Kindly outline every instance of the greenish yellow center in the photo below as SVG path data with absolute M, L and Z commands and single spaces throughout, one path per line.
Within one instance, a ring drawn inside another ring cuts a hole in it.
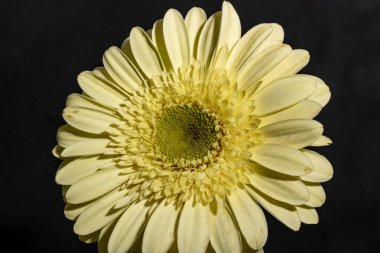
M 158 120 L 157 125 L 156 140 L 160 151 L 170 162 L 174 162 L 178 159 L 183 159 L 189 161 L 201 159 L 208 155 L 214 148 L 218 138 L 217 122 L 215 118 L 197 106 L 179 105 L 168 108 L 164 111 L 161 118 Z

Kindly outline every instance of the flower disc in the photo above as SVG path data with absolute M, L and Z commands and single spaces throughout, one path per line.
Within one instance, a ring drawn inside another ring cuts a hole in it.
M 179 105 L 167 109 L 163 112 L 162 116 L 157 123 L 157 128 L 156 139 L 159 150 L 166 157 L 168 161 L 173 162 L 183 159 L 189 161 L 203 160 L 203 158 L 208 156 L 218 145 L 217 140 L 218 127 L 219 127 L 217 120 L 197 106 L 185 105 L 183 106 Z

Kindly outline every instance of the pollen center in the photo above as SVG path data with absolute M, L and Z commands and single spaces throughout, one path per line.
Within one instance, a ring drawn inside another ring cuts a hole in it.
M 193 163 L 198 160 L 205 161 L 215 150 L 218 146 L 218 132 L 219 127 L 218 120 L 211 114 L 197 106 L 187 105 L 178 105 L 165 109 L 161 117 L 157 123 L 157 127 L 156 138 L 158 147 L 161 153 L 165 156 L 168 161 L 176 163 L 180 160 L 184 160 Z

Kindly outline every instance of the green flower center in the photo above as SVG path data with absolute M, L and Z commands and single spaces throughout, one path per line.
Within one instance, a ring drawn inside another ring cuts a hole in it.
M 208 113 L 198 106 L 184 105 L 178 105 L 166 109 L 157 123 L 157 129 L 156 136 L 157 144 L 161 153 L 165 156 L 168 161 L 176 163 L 180 160 L 191 161 L 207 160 L 207 158 L 218 145 L 218 137 L 219 127 L 218 120 L 212 115 Z

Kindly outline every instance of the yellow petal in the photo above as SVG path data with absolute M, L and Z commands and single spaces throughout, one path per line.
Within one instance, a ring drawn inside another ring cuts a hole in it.
M 84 242 L 85 243 L 93 243 L 97 242 L 99 237 L 100 231 L 97 231 L 88 235 L 80 235 L 78 236 L 80 241 Z
M 93 109 L 81 107 L 66 107 L 63 113 L 63 117 L 67 123 L 76 128 L 83 131 L 95 134 L 99 134 L 103 132 L 109 128 L 112 123 L 120 122 L 119 118 L 111 114 L 100 111 Z
M 68 203 L 65 205 L 64 212 L 65 217 L 70 220 L 76 220 L 82 212 L 94 203 L 95 202 L 85 202 L 87 203 L 77 204 L 72 204 Z
M 65 185 L 71 185 L 80 180 L 94 173 L 98 170 L 104 165 L 112 163 L 112 161 L 115 159 L 113 158 L 98 156 L 94 156 L 90 157 L 81 157 L 74 160 L 66 160 L 61 163 L 60 167 L 57 172 L 55 179 L 58 184 Z
M 187 67 L 190 62 L 190 49 L 189 40 L 185 24 L 182 16 L 177 10 L 171 9 L 166 12 L 163 22 L 163 30 L 165 41 L 166 48 L 173 67 L 175 71 L 182 67 Z
M 231 49 L 240 38 L 241 36 L 241 28 L 240 21 L 239 17 L 231 3 L 227 1 L 223 1 L 222 10 L 222 14 L 220 28 L 218 42 L 218 46 L 216 47 L 217 51 L 227 43 L 228 49 Z
M 310 59 L 310 57 L 309 53 L 305 50 L 297 49 L 298 50 L 293 50 L 276 66 L 267 74 L 261 79 L 262 83 L 259 88 L 261 88 L 265 86 L 269 83 L 277 79 L 289 76 L 294 75 L 299 71 L 305 66 L 306 66 Z
M 138 65 L 133 55 L 130 43 L 130 37 L 127 37 L 122 43 L 121 47 L 120 48 L 121 50 L 129 59 L 135 66 L 136 67 L 138 67 Z
M 322 136 L 315 141 L 315 142 L 310 145 L 311 146 L 326 146 L 331 144 L 332 142 L 332 140 L 325 136 Z
M 108 248 L 109 239 L 115 226 L 117 222 L 117 219 L 114 220 L 100 230 L 100 232 L 98 242 L 98 252 L 101 253 L 109 253 Z
M 210 221 L 208 205 L 205 206 L 199 202 L 194 204 L 192 200 L 188 200 L 184 205 L 179 221 L 178 228 L 178 234 L 177 238 L 178 246 L 178 251 L 182 253 L 202 252 L 202 253 L 206 251 L 209 242 L 210 234 Z
M 286 108 L 296 104 L 301 101 L 304 100 L 314 93 L 316 88 L 316 82 L 310 78 L 302 76 L 298 75 L 294 76 L 283 78 L 273 82 L 257 92 L 252 96 L 255 101 L 255 106 L 254 113 L 257 115 L 262 116 L 279 111 Z
M 90 71 L 83 71 L 78 77 L 78 82 L 83 91 L 90 96 L 96 100 L 106 105 L 113 107 L 118 107 L 123 101 L 126 97 L 126 93 L 120 88 L 115 84 L 97 75 Z
M 96 155 L 102 154 L 106 152 L 108 150 L 107 147 L 110 141 L 109 139 L 103 139 L 99 138 L 97 139 L 93 139 L 81 141 L 71 145 L 64 150 L 61 155 L 63 157 L 83 156 Z
M 79 142 L 94 139 L 100 138 L 103 136 L 88 133 L 80 131 L 81 130 L 76 129 L 71 126 L 66 124 L 60 127 L 57 132 L 57 136 L 58 144 L 63 147 L 67 148 L 69 146 Z
M 242 253 L 242 245 L 240 236 L 238 228 L 235 224 L 232 218 L 230 211 L 222 204 L 211 203 L 216 207 L 212 207 L 217 211 L 211 214 L 211 226 L 210 241 L 216 253 Z
M 66 100 L 66 107 L 80 107 L 89 108 L 107 113 L 112 113 L 114 109 L 106 105 L 100 103 L 100 102 L 93 99 L 84 94 L 79 94 L 73 93 L 68 96 Z
M 291 47 L 287 45 L 281 44 L 269 48 L 265 50 L 259 54 L 249 63 L 245 67 L 241 72 L 237 80 L 240 88 L 246 89 L 251 86 L 256 84 L 275 67 L 282 62 L 285 57 L 291 52 Z
M 300 75 L 303 76 L 310 78 L 316 82 L 317 86 L 316 85 L 316 90 L 314 94 L 307 99 L 311 100 L 316 101 L 324 107 L 329 101 L 331 97 L 331 93 L 328 86 L 319 78 L 314 76 L 308 75 Z
M 144 30 L 138 27 L 132 29 L 130 36 L 130 43 L 133 54 L 139 66 L 148 78 L 151 78 L 152 76 L 161 74 L 163 67 L 158 53 L 156 49 L 148 35 L 144 31 Z
M 312 164 L 308 157 L 300 151 L 296 149 L 284 146 L 273 144 L 261 144 L 254 147 L 250 149 L 252 155 L 251 159 L 256 162 L 269 169 L 283 174 L 295 176 L 306 175 L 312 171 Z
M 259 173 L 255 173 L 248 176 L 252 185 L 257 189 L 269 196 L 279 201 L 287 203 L 293 205 L 301 205 L 306 203 L 309 198 L 309 194 L 308 190 L 303 182 L 299 180 L 288 178 L 275 177 L 271 175 L 264 175 Z
M 112 85 L 121 89 L 120 92 L 122 92 L 127 96 L 128 96 L 128 92 L 116 83 L 115 82 L 109 74 L 105 68 L 106 67 L 95 67 L 92 72 L 95 77 L 100 79 L 103 80 L 107 81 L 107 82 L 112 84 Z
M 131 61 L 119 48 L 113 46 L 106 51 L 103 56 L 103 62 L 105 67 L 107 71 L 115 82 L 116 83 L 125 90 L 131 93 L 136 90 L 141 91 L 143 87 L 144 82 L 133 63 Z
M 298 231 L 301 225 L 300 219 L 295 207 L 282 202 L 276 200 L 262 194 L 255 189 L 247 188 L 247 192 L 264 208 L 272 215 L 282 223 L 294 231 Z
M 128 175 L 121 174 L 121 170 L 117 168 L 110 168 L 99 171 L 88 176 L 72 185 L 68 190 L 66 194 L 66 199 L 69 203 L 76 204 L 82 203 L 99 197 L 109 192 L 119 186 L 123 183 L 128 179 Z
M 224 45 L 224 46 L 220 48 L 216 54 L 215 53 L 213 60 L 212 58 L 211 68 L 224 68 L 228 58 L 228 49 L 227 45 Z
M 270 143 L 288 146 L 298 149 L 308 146 L 318 139 L 322 134 L 323 130 L 323 126 L 318 122 L 314 120 L 302 119 L 292 119 L 271 124 L 256 130 L 255 133 L 259 135 L 259 140 L 264 143 Z
M 319 218 L 317 213 L 315 209 L 310 207 L 304 206 L 296 206 L 296 208 L 302 222 L 306 224 L 316 224 L 319 222 Z
M 226 196 L 240 228 L 240 230 L 244 236 L 249 246 L 254 249 L 260 249 L 264 246 L 267 239 L 268 234 L 268 230 L 266 220 L 263 212 L 259 205 L 249 196 L 245 189 L 238 188 L 230 193 L 232 194 Z
M 326 198 L 326 196 L 325 192 L 323 188 L 320 184 L 316 183 L 311 183 L 305 182 L 307 189 L 309 192 L 309 200 L 304 204 L 310 207 L 318 207 L 322 206 L 325 202 Z
M 108 248 L 109 252 L 118 253 L 127 252 L 137 238 L 143 227 L 147 219 L 147 214 L 149 210 L 149 206 L 146 206 L 146 200 L 136 202 L 129 206 L 126 210 L 121 216 L 116 225 L 114 229 L 109 240 Z
M 265 50 L 266 49 L 276 45 L 282 44 L 284 39 L 284 31 L 281 25 L 275 23 L 272 23 L 268 24 L 261 24 L 257 26 L 261 26 L 270 25 L 272 31 L 268 38 L 265 39 L 260 46 L 257 51 L 257 53 L 261 53 L 260 52 Z
M 313 165 L 313 171 L 309 174 L 301 177 L 302 180 L 312 182 L 325 182 L 331 179 L 333 175 L 333 168 L 330 162 L 323 156 L 313 151 L 309 150 L 302 150 L 302 151 L 311 161 Z
M 152 41 L 153 43 L 157 49 L 164 66 L 164 68 L 168 71 L 172 69 L 172 66 L 168 53 L 165 43 L 163 28 L 163 19 L 160 19 L 155 22 L 153 27 L 152 34 Z
M 202 30 L 202 28 L 205 23 L 207 19 L 207 17 L 203 9 L 197 7 L 193 7 L 187 14 L 185 18 L 185 24 L 187 29 L 189 41 L 190 49 L 190 54 L 191 56 L 196 57 L 196 51 L 200 34 Z
M 52 153 L 55 157 L 59 159 L 63 159 L 61 156 L 61 154 L 64 149 L 62 146 L 58 145 L 57 145 L 53 148 Z
M 174 240 L 176 222 L 180 209 L 175 207 L 174 202 L 166 205 L 163 200 L 150 217 L 143 236 L 142 253 L 149 253 L 153 252 L 158 253 L 166 253 L 170 248 Z
M 80 235 L 86 235 L 94 232 L 103 228 L 110 222 L 120 215 L 124 210 L 124 209 L 117 210 L 113 210 L 114 203 L 124 195 L 125 195 L 125 191 L 116 190 L 111 192 L 105 196 L 99 199 L 93 204 L 82 212 L 78 218 L 74 226 L 74 232 Z
M 308 100 L 304 100 L 290 107 L 275 113 L 269 115 L 265 117 L 261 117 L 260 120 L 260 127 L 263 127 L 272 123 L 273 123 L 285 120 L 294 119 L 311 119 L 318 115 L 322 108 L 322 106 L 318 103 L 314 101 Z
M 277 24 L 261 24 L 254 27 L 245 34 L 236 44 L 232 50 L 229 60 L 227 64 L 227 70 L 229 75 L 241 74 L 241 72 L 246 66 L 249 63 L 255 58 L 257 54 L 273 46 L 277 45 L 282 44 L 284 33 L 282 27 Z
M 219 30 L 221 19 L 221 12 L 216 12 L 218 13 L 213 14 L 207 21 L 203 28 L 199 38 L 199 41 L 197 51 L 197 58 L 201 63 L 207 67 L 208 67 L 210 63 L 217 45 L 218 38 L 219 34 Z
M 229 75 L 232 75 L 236 73 L 239 74 L 244 67 L 250 62 L 257 53 L 258 50 L 266 39 L 268 39 L 273 30 L 271 24 L 265 24 L 259 25 L 254 27 L 247 32 L 236 44 L 232 50 L 229 57 L 226 67 Z

